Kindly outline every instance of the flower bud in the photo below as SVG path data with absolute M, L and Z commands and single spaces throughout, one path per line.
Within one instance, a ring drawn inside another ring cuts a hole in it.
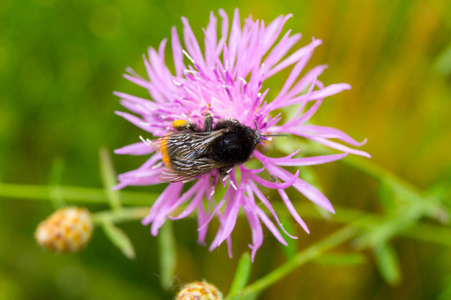
M 50 251 L 69 253 L 76 252 L 85 247 L 92 235 L 93 227 L 90 214 L 88 210 L 84 208 L 68 207 L 57 211 L 45 220 L 39 224 L 35 232 L 35 238 L 39 245 Z
M 223 300 L 222 294 L 217 288 L 217 287 L 212 284 L 205 282 L 191 282 L 193 283 L 186 284 L 183 288 L 177 295 L 176 300 Z

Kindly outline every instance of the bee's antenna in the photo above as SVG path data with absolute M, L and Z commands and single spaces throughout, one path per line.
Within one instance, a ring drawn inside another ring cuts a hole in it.
M 280 136 L 289 137 L 289 135 L 287 134 L 262 134 L 259 136 L 269 137 L 276 136 Z M 258 131 L 258 128 L 257 121 L 254 121 L 255 127 L 256 129 L 254 130 Z
M 289 134 L 263 134 L 260 136 L 270 137 L 274 136 L 278 136 L 289 137 Z

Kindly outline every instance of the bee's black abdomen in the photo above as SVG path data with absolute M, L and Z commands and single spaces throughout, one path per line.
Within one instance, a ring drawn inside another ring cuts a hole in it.
M 260 136 L 258 132 L 249 127 L 232 120 L 226 120 L 218 123 L 213 130 L 227 129 L 226 130 L 223 135 L 212 142 L 209 148 L 209 152 L 208 157 L 216 161 L 225 166 L 232 166 L 246 162 L 250 157 L 260 140 Z
M 161 182 L 178 182 L 191 180 L 200 175 L 208 173 L 217 169 L 221 175 L 226 176 L 232 168 L 247 161 L 250 157 L 261 139 L 259 132 L 232 119 L 220 121 L 213 127 L 213 120 L 210 115 L 207 115 L 203 130 L 193 124 L 182 121 L 176 121 L 172 124 L 176 132 L 171 132 L 154 142 L 155 147 L 160 150 L 165 167 L 164 166 L 159 178 Z

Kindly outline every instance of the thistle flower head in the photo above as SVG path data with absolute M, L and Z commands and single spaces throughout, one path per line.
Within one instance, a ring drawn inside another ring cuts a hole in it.
M 119 112 L 116 113 L 155 137 L 163 137 L 174 130 L 173 121 L 183 120 L 201 130 L 205 130 L 207 110 L 215 125 L 224 120 L 233 120 L 254 130 L 261 137 L 260 144 L 264 142 L 266 134 L 284 133 L 309 139 L 340 151 L 339 154 L 299 158 L 295 157 L 299 150 L 285 157 L 279 158 L 269 157 L 258 148 L 252 151 L 252 158 L 260 161 L 263 169 L 251 169 L 242 164 L 236 166 L 225 174 L 223 170 L 215 169 L 196 177 L 197 181 L 191 186 L 181 182 L 170 183 L 153 205 L 143 224 L 151 224 L 151 232 L 154 236 L 167 219 L 181 219 L 196 211 L 198 218 L 199 243 L 204 243 L 208 225 L 214 216 L 219 219 L 220 227 L 209 249 L 215 248 L 226 240 L 230 256 L 231 234 L 235 226 L 240 208 L 244 211 L 252 230 L 252 258 L 263 241 L 263 223 L 282 244 L 287 244 L 280 231 L 285 231 L 268 199 L 259 187 L 263 187 L 276 190 L 294 218 L 307 233 L 308 228 L 295 209 L 285 190 L 291 186 L 316 204 L 333 213 L 333 207 L 326 197 L 316 188 L 299 178 L 299 172 L 291 173 L 282 167 L 314 165 L 339 160 L 349 153 L 370 157 L 367 153 L 351 148 L 332 139 L 354 146 L 363 145 L 338 129 L 308 124 L 309 120 L 322 104 L 324 98 L 350 88 L 348 84 L 334 84 L 325 86 L 317 79 L 326 67 L 321 65 L 304 72 L 306 64 L 321 41 L 317 39 L 292 52 L 292 48 L 301 38 L 301 34 L 292 34 L 290 29 L 282 33 L 284 25 L 291 15 L 278 17 L 270 23 L 248 17 L 242 25 L 237 9 L 231 21 L 223 10 L 219 10 L 221 21 L 211 12 L 209 24 L 204 30 L 203 48 L 194 35 L 187 19 L 183 18 L 183 46 L 175 27 L 171 33 L 172 57 L 175 70 L 171 70 L 166 66 L 165 51 L 167 40 L 163 40 L 158 49 L 150 48 L 147 56 L 143 56 L 148 78 L 141 77 L 132 71 L 125 75 L 127 79 L 148 90 L 151 99 L 145 99 L 123 93 L 114 93 L 121 98 L 121 104 L 133 113 Z M 161 183 L 161 174 L 169 167 L 167 154 L 151 146 L 152 142 L 145 136 L 142 141 L 116 150 L 116 154 L 150 155 L 149 159 L 138 169 L 120 175 L 118 189 L 130 185 L 152 185 Z M 268 90 L 265 86 L 265 80 L 287 68 L 291 70 L 284 84 L 272 99 L 268 99 Z M 278 110 L 286 107 L 293 109 L 296 113 L 282 125 Z M 215 186 L 222 183 L 227 189 L 224 196 L 218 198 L 214 196 Z M 183 206 L 183 211 L 174 217 L 174 211 Z M 261 175 L 263 170 L 267 170 L 268 176 Z M 272 219 L 266 214 L 265 209 L 271 215 Z
M 66 207 L 55 212 L 45 220 L 39 224 L 35 232 L 35 238 L 39 245 L 50 251 L 57 252 L 63 252 L 67 253 L 76 252 L 85 247 L 91 238 L 93 229 L 91 218 L 89 211 L 83 208 L 71 207 Z
M 215 285 L 205 282 L 192 282 L 187 284 L 180 290 L 175 299 L 176 300 L 222 300 L 223 298 L 222 294 Z

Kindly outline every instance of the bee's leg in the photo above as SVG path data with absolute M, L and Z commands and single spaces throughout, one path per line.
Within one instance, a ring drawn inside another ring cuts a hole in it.
M 204 130 L 208 132 L 213 130 L 213 118 L 209 111 L 211 104 L 207 104 L 207 106 L 204 115 Z
M 212 131 L 213 125 L 213 118 L 209 111 L 205 112 L 204 126 L 204 130 L 208 132 L 211 131 Z
M 218 169 L 219 172 L 222 177 L 225 177 L 226 176 L 232 171 L 233 167 L 222 167 Z
M 276 177 L 272 175 L 270 177 L 270 181 L 276 183 L 281 183 L 281 181 Z
M 213 123 L 213 118 L 210 113 L 209 111 L 211 104 L 207 104 L 207 106 L 204 115 L 204 130 L 208 132 L 211 131 L 212 131 Z

